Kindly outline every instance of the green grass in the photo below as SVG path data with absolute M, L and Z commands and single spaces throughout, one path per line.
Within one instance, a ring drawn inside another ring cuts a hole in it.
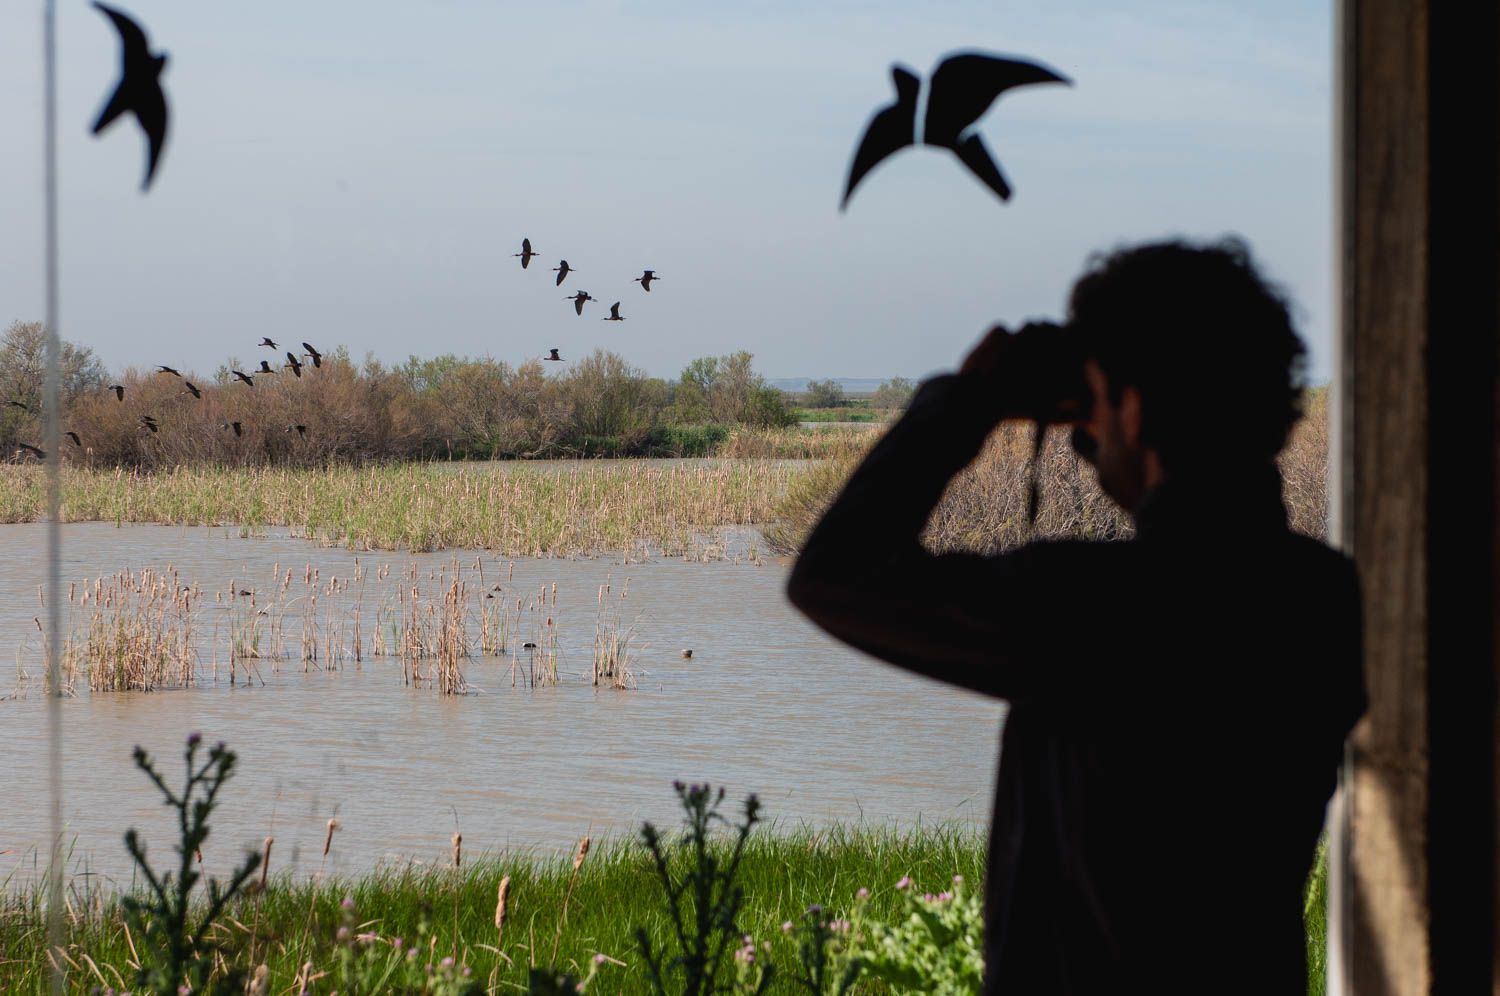
M 556 940 L 572 864 L 570 855 L 542 860 L 531 854 L 477 861 L 456 874 L 449 868 L 379 872 L 351 881 L 273 880 L 263 896 L 239 901 L 224 930 L 239 965 L 269 965 L 273 992 L 289 991 L 300 966 L 311 961 L 316 971 L 330 968 L 337 958 L 342 898 L 353 898 L 357 930 L 378 933 L 382 952 L 399 936 L 405 946 L 422 945 L 421 963 L 451 955 L 485 981 L 495 972 L 495 992 L 521 991 L 528 966 L 555 964 L 583 975 L 596 952 L 626 964 L 604 964 L 591 992 L 632 993 L 647 991 L 632 930 L 643 926 L 658 944 L 668 941 L 669 922 L 660 903 L 661 892 L 643 849 L 633 839 L 594 847 L 583 865 L 569 901 L 560 940 Z M 895 881 L 907 874 L 921 887 L 942 888 L 958 873 L 975 883 L 983 879 L 984 839 L 979 829 L 943 826 L 912 834 L 837 826 L 825 831 L 755 832 L 748 845 L 741 878 L 747 895 L 741 926 L 759 941 L 771 942 L 771 960 L 790 966 L 796 959 L 795 941 L 780 929 L 816 902 L 835 912 L 852 908 L 858 888 L 871 889 L 871 912 L 888 917 L 901 907 Z M 75 894 L 71 905 L 82 912 L 68 927 L 69 991 L 84 992 L 101 982 L 89 963 L 112 985 L 121 988 L 116 972 L 129 982 L 131 951 L 114 900 Z M 19 994 L 45 991 L 46 967 L 39 896 L 32 892 L 0 906 L 0 991 Z M 511 876 L 508 923 L 498 947 L 509 961 L 480 945 L 496 946 L 495 912 L 498 883 L 503 875 Z
M 884 421 L 886 413 L 873 410 L 867 407 L 842 407 L 838 408 L 797 408 L 794 413 L 798 422 L 861 422 L 874 423 Z
M 335 935 L 345 916 L 339 902 L 353 899 L 356 930 L 379 934 L 375 950 L 389 953 L 393 938 L 422 946 L 419 962 L 453 956 L 485 982 L 494 974 L 493 992 L 521 992 L 529 965 L 551 963 L 583 973 L 596 952 L 626 964 L 605 963 L 591 991 L 602 993 L 647 992 L 632 931 L 643 926 L 657 943 L 667 940 L 668 922 L 660 905 L 660 890 L 639 846 L 633 839 L 594 847 L 579 873 L 557 941 L 571 866 L 569 855 L 543 859 L 531 854 L 475 861 L 458 874 L 447 868 L 377 872 L 352 881 L 273 880 L 264 896 L 239 901 L 224 930 L 238 964 L 269 966 L 273 993 L 290 991 L 300 966 L 311 963 L 315 972 L 331 969 L 340 947 Z M 956 873 L 977 884 L 984 874 L 984 838 L 970 827 L 935 827 L 913 835 L 845 826 L 817 832 L 755 833 L 748 847 L 741 880 L 748 896 L 741 923 L 759 942 L 770 941 L 772 962 L 789 967 L 796 959 L 795 942 L 780 927 L 816 902 L 835 914 L 849 910 L 859 887 L 871 889 L 870 914 L 887 920 L 901 907 L 894 883 L 909 874 L 920 888 L 940 888 Z M 131 954 L 115 901 L 74 888 L 67 937 L 69 992 L 86 992 L 100 981 L 93 968 L 118 989 L 117 972 L 129 981 Z M 40 897 L 35 892 L 0 900 L 0 991 L 19 994 L 44 993 L 47 984 Z M 1321 851 L 1308 887 L 1309 994 L 1322 993 L 1326 864 Z M 510 875 L 509 919 L 496 955 L 495 905 L 498 882 Z M 877 994 L 885 989 L 868 984 L 859 991 Z

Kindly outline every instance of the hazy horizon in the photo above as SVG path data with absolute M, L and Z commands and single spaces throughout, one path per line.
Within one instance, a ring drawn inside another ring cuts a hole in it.
M 655 376 L 673 377 L 694 357 L 747 349 L 770 379 L 918 377 L 953 366 L 989 324 L 1060 314 L 1067 288 L 1091 251 L 1150 237 L 1242 233 L 1297 303 L 1316 381 L 1327 380 L 1331 316 L 1331 11 L 1280 2 L 1249 10 L 1235 4 L 1154 2 L 1125 11 L 1104 3 L 876 5 L 639 8 L 603 0 L 538 7 L 459 0 L 417 7 L 337 1 L 310 7 L 281 0 L 245 7 L 135 0 L 128 7 L 170 59 L 163 78 L 173 122 L 154 190 L 140 195 L 144 141 L 131 119 L 92 140 L 86 132 L 117 75 L 118 41 L 107 21 L 83 1 L 59 5 L 62 335 L 92 348 L 112 367 L 165 363 L 211 371 L 231 355 L 254 357 L 260 335 L 373 354 L 388 363 L 452 352 L 518 362 L 556 345 L 573 357 L 606 346 Z M 1003 206 L 942 151 L 907 150 L 869 175 L 842 216 L 837 208 L 850 154 L 870 114 L 893 97 L 887 69 L 897 60 L 925 74 L 939 55 L 966 47 L 1032 57 L 1075 81 L 1008 92 L 982 120 L 982 131 L 1016 191 Z M 17 148 L 0 166 L 8 238 L 0 252 L 0 322 L 42 319 L 41 3 L 0 10 L 0 81 L 11 96 L 3 121 Z M 600 299 L 578 319 L 563 296 L 580 288 Z M 524 273 L 512 255 L 526 235 L 541 253 Z M 550 270 L 561 256 L 579 271 L 557 289 Z M 663 277 L 648 295 L 630 280 L 647 267 Z M 628 322 L 598 322 L 616 299 Z

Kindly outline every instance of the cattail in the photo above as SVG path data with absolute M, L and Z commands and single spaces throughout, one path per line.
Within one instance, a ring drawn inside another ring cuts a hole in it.
M 267 836 L 264 840 L 262 860 L 260 869 L 261 873 L 259 883 L 259 891 L 263 893 L 266 887 L 268 875 L 271 852 L 274 841 L 273 837 Z
M 573 862 L 573 869 L 575 873 L 580 869 L 590 848 L 590 838 L 586 836 L 580 840 Z
M 326 858 L 330 849 L 333 836 L 336 829 L 338 829 L 339 825 L 336 819 L 330 818 L 327 822 L 325 837 L 322 852 L 322 856 Z
M 504 926 L 508 918 L 508 898 L 511 880 L 508 875 L 503 877 L 498 886 L 497 903 L 495 915 L 495 923 L 498 935 L 503 932 Z
M 461 853 L 462 837 L 461 833 L 455 831 L 452 836 L 452 847 L 453 867 L 458 868 L 461 864 Z

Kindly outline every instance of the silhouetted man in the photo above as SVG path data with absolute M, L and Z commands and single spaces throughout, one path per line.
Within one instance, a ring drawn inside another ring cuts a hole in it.
M 1363 709 L 1358 585 L 1351 562 L 1323 545 L 1289 531 L 1275 459 L 1300 413 L 1302 347 L 1281 294 L 1261 279 L 1240 242 L 1199 247 L 1171 241 L 1098 256 L 1072 290 L 1068 324 L 992 330 L 955 373 L 926 381 L 905 414 L 874 447 L 809 538 L 788 583 L 795 606 L 843 641 L 901 667 L 1007 700 L 987 875 L 986 988 L 990 993 L 1305 993 L 1303 892 L 1346 736 Z M 1135 537 L 1121 542 L 1037 541 L 1002 555 L 931 554 L 919 542 L 925 523 L 951 478 L 973 459 L 1000 420 L 1036 418 L 1073 424 L 1074 448 L 1095 466 L 1102 488 L 1134 517 Z

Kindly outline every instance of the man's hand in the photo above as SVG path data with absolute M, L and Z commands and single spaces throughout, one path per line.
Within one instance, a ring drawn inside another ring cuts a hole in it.
M 1074 337 L 1064 328 L 1048 322 L 1030 322 L 1012 333 L 1002 325 L 992 327 L 966 357 L 959 373 L 994 392 L 1005 418 L 1037 419 L 1054 422 L 1076 420 L 1086 413 L 1090 396 L 1083 372 L 1083 359 Z

